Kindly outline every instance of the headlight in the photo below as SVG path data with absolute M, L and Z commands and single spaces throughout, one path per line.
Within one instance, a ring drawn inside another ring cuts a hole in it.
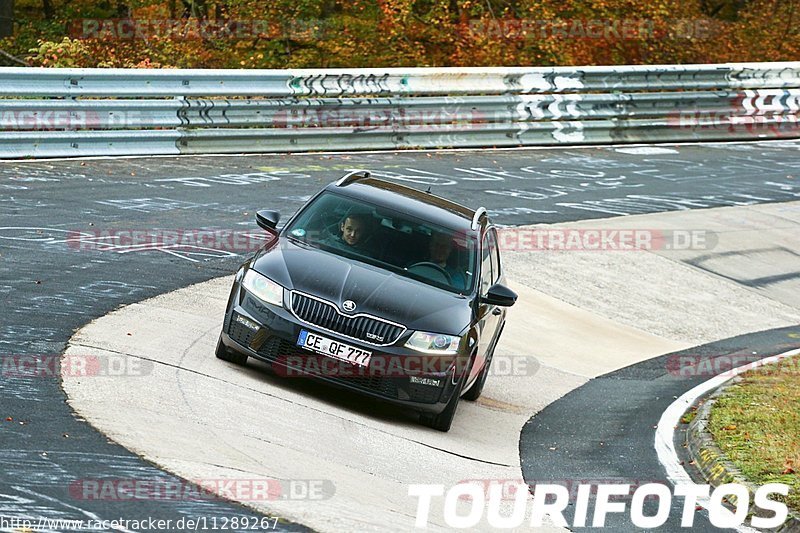
M 257 297 L 265 302 L 278 306 L 283 306 L 283 287 L 275 282 L 258 273 L 252 269 L 248 269 L 242 281 L 242 286 Z
M 419 332 L 414 333 L 404 346 L 420 352 L 433 354 L 450 355 L 457 353 L 460 337 L 435 333 Z

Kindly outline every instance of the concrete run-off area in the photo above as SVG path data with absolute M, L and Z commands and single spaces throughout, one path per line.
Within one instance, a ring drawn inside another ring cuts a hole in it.
M 66 355 L 120 356 L 153 364 L 147 375 L 64 377 L 63 385 L 73 409 L 110 438 L 185 479 L 271 479 L 283 481 L 318 480 L 336 488 L 320 498 L 239 499 L 253 507 L 324 531 L 357 530 L 406 531 L 414 525 L 417 499 L 408 496 L 409 484 L 442 483 L 448 486 L 465 480 L 522 479 L 518 445 L 520 430 L 529 418 L 547 405 L 596 376 L 660 355 L 719 338 L 800 323 L 800 304 L 790 296 L 800 291 L 800 202 L 653 214 L 561 224 L 557 230 L 640 229 L 705 233 L 690 246 L 656 246 L 649 250 L 561 250 L 510 251 L 504 255 L 507 273 L 520 297 L 512 311 L 496 355 L 535 358 L 534 371 L 491 376 L 478 403 L 462 402 L 450 433 L 440 433 L 420 426 L 413 415 L 317 384 L 275 377 L 256 361 L 240 368 L 215 359 L 214 351 L 232 278 L 223 277 L 124 307 L 81 328 L 72 339 Z M 441 506 L 431 508 L 432 527 L 445 528 Z

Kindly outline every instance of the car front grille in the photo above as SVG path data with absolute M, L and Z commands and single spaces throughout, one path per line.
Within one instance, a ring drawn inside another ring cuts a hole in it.
M 297 292 L 292 292 L 292 310 L 297 317 L 307 323 L 370 344 L 381 346 L 393 344 L 405 331 L 405 327 L 373 317 L 365 315 L 348 316 L 340 313 L 333 304 L 316 299 Z
M 306 375 L 326 378 L 343 384 L 377 393 L 388 398 L 397 399 L 398 395 L 397 379 L 380 376 L 360 375 L 337 375 L 336 373 L 328 374 L 313 371 L 321 365 L 305 364 L 292 361 L 291 363 L 303 369 Z M 258 350 L 259 355 L 271 361 L 285 365 L 290 362 L 289 358 L 299 357 L 303 359 L 310 358 L 324 358 L 325 356 L 317 355 L 307 351 L 292 343 L 272 335 Z
M 235 320 L 235 312 L 228 329 L 229 336 L 236 342 L 257 352 L 261 358 L 285 367 L 289 364 L 298 366 L 304 371 L 299 374 L 314 377 L 318 377 L 337 382 L 349 387 L 376 393 L 388 399 L 412 400 L 421 403 L 434 403 L 438 401 L 442 391 L 436 387 L 424 386 L 410 383 L 406 377 L 389 377 L 381 375 L 370 375 L 369 369 L 364 369 L 364 376 L 354 372 L 345 372 L 340 375 L 334 373 L 327 375 L 321 372 L 315 372 L 314 369 L 322 369 L 324 365 L 304 364 L 308 358 L 325 358 L 325 356 L 315 354 L 304 349 L 291 342 L 270 334 L 263 328 L 256 332 L 248 328 Z M 298 376 L 287 369 L 286 375 Z M 300 362 L 294 358 L 300 358 Z

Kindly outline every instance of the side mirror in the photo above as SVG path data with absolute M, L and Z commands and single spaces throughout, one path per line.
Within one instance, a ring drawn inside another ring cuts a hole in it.
M 491 286 L 488 290 L 486 295 L 481 298 L 482 303 L 507 307 L 514 305 L 518 296 L 514 291 L 503 285 L 498 283 Z
M 277 211 L 269 210 L 261 210 L 256 213 L 256 221 L 259 226 L 264 229 L 271 233 L 275 233 L 275 230 L 280 217 L 280 215 Z

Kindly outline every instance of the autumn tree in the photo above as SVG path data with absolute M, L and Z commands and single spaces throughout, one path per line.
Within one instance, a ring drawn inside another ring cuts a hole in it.
M 580 0 L 270 0 L 16 0 L 16 34 L 0 41 L 0 51 L 38 66 L 229 68 L 560 65 L 688 63 L 792 60 L 798 57 L 798 0 Z M 176 30 L 168 32 L 143 24 L 141 34 L 128 38 L 112 27 L 120 18 L 139 22 L 173 20 Z M 84 32 L 86 21 L 107 21 L 111 31 Z M 185 31 L 189 28 L 209 28 L 216 31 Z

